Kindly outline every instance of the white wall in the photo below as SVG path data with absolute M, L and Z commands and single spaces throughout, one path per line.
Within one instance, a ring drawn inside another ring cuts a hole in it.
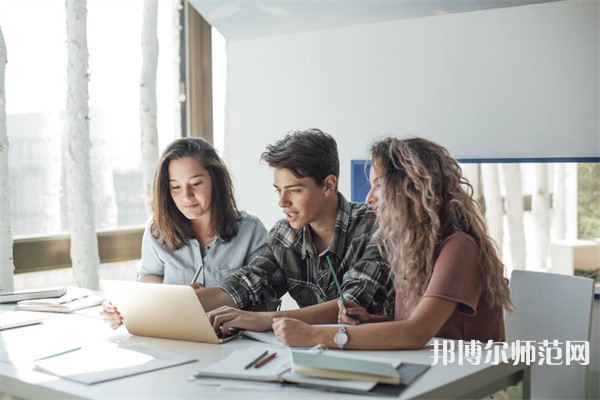
M 272 174 L 268 167 L 257 163 L 265 146 L 292 130 L 318 127 L 333 135 L 338 141 L 341 165 L 340 190 L 350 198 L 350 159 L 367 158 L 368 146 L 373 140 L 385 134 L 426 136 L 448 147 L 453 155 L 460 158 L 501 157 L 576 157 L 600 155 L 599 111 L 599 2 L 578 0 L 406 20 L 232 42 L 228 43 L 228 72 L 225 141 L 225 159 L 233 173 L 240 206 L 261 218 L 270 227 L 281 215 L 271 188 Z

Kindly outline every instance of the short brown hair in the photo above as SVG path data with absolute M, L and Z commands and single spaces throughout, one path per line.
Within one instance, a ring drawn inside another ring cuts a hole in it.
M 332 136 L 318 129 L 315 128 L 304 131 L 294 131 L 289 133 L 282 139 L 271 145 L 267 145 L 266 151 L 262 153 L 261 160 L 267 162 L 269 166 L 279 169 L 288 169 L 298 178 L 311 177 L 318 185 L 322 184 L 327 176 L 332 175 L 339 179 L 339 160 L 336 141 Z

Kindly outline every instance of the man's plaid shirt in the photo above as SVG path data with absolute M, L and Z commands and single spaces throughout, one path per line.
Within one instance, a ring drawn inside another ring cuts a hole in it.
M 258 303 L 263 303 L 267 300 L 276 300 L 288 292 L 301 308 L 339 298 L 335 283 L 325 257 L 329 255 L 346 299 L 352 299 L 372 313 L 394 315 L 388 313 L 393 309 L 394 289 L 388 265 L 382 258 L 377 248 L 371 241 L 371 237 L 376 227 L 375 215 L 370 207 L 362 203 L 350 203 L 339 193 L 339 207 L 332 240 L 328 248 L 320 254 L 316 254 L 309 225 L 299 230 L 293 230 L 286 219 L 278 221 L 270 232 L 268 242 L 263 252 L 248 265 L 237 271 L 225 280 L 222 287 L 232 298 L 237 308 L 249 309 Z

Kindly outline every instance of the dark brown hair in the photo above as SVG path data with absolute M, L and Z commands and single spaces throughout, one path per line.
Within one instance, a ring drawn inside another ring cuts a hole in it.
M 298 178 L 311 177 L 317 185 L 321 185 L 327 176 L 332 175 L 339 179 L 339 160 L 336 141 L 332 136 L 318 129 L 313 128 L 306 131 L 295 131 L 288 134 L 282 139 L 271 145 L 267 145 L 266 151 L 262 153 L 261 160 L 267 162 L 269 166 L 279 169 L 288 169 Z
M 196 159 L 210 174 L 212 181 L 212 195 L 210 216 L 211 224 L 211 233 L 227 241 L 237 234 L 236 224 L 237 208 L 234 196 L 231 178 L 225 165 L 212 145 L 202 138 L 190 137 L 176 140 L 167 147 L 160 158 L 154 181 L 153 204 L 153 222 L 151 230 L 154 237 L 161 237 L 164 245 L 172 251 L 179 249 L 185 245 L 187 239 L 195 237 L 189 221 L 178 209 L 170 193 L 168 168 L 171 161 L 187 157 Z

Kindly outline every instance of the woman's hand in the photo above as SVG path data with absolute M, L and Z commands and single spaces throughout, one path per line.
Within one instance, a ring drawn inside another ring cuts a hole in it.
M 361 323 L 367 323 L 371 322 L 371 314 L 369 314 L 365 308 L 361 307 L 355 302 L 351 300 L 345 300 L 348 307 L 347 310 L 339 299 L 338 304 L 339 309 L 338 316 L 338 323 L 340 324 L 357 325 Z
M 319 328 L 293 318 L 274 318 L 272 326 L 275 335 L 280 342 L 285 345 L 291 347 L 311 347 L 317 344 L 316 334 L 318 333 Z
M 100 314 L 105 322 L 109 324 L 112 329 L 116 329 L 122 325 L 123 321 L 122 317 L 117 309 L 110 302 L 103 303 L 103 309 Z
M 254 312 L 241 310 L 228 306 L 223 306 L 211 311 L 207 315 L 213 326 L 213 328 L 217 333 L 221 332 L 226 334 L 236 329 L 243 329 L 255 331 L 264 331 L 271 328 L 272 320 L 271 314 L 266 312 Z

